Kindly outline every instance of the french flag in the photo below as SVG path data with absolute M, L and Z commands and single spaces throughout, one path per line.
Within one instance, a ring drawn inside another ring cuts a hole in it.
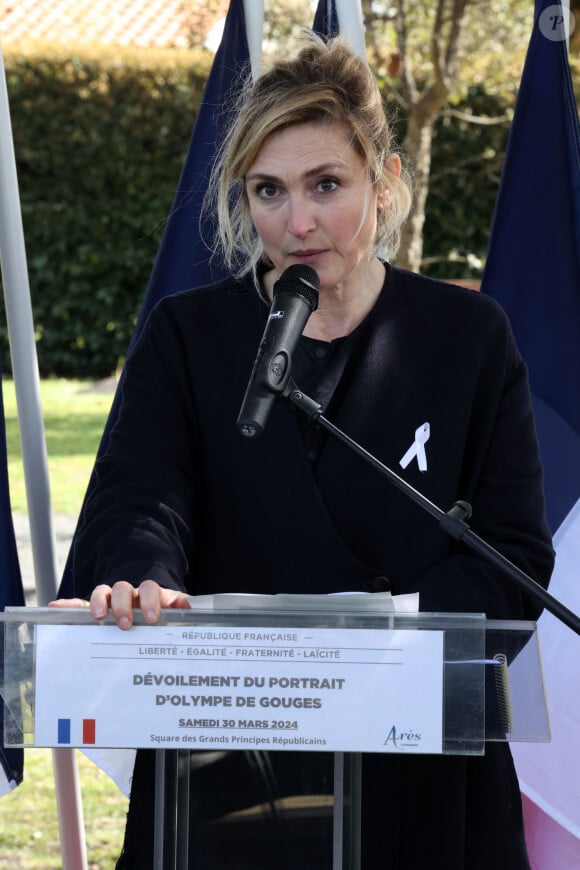
M 70 718 L 59 718 L 57 721 L 57 738 L 59 746 L 70 745 L 73 743 L 72 729 L 75 724 Z M 82 745 L 95 745 L 96 741 L 96 720 L 93 718 L 84 718 L 81 723 Z M 76 738 L 73 745 L 77 745 Z
M 207 81 L 174 197 L 129 348 L 129 353 L 138 338 L 151 311 L 162 298 L 189 289 L 207 286 L 227 278 L 225 268 L 212 260 L 212 250 L 209 243 L 213 230 L 210 217 L 202 221 L 202 206 L 208 187 L 212 165 L 221 134 L 220 123 L 225 107 L 233 103 L 250 68 L 250 60 L 243 0 L 231 0 L 220 45 L 217 52 Z M 118 416 L 121 392 L 118 388 L 99 447 L 99 456 L 104 454 L 109 440 L 109 435 Z M 59 588 L 59 597 L 74 597 L 71 556 L 71 549 Z
M 495 297 L 508 314 L 520 350 L 528 366 L 545 479 L 548 516 L 557 556 L 550 592 L 573 611 L 580 612 L 580 129 L 568 61 L 567 39 L 569 19 L 566 7 L 553 5 L 552 0 L 536 0 L 533 30 L 521 82 L 495 212 L 482 290 Z M 580 863 L 580 695 L 578 688 L 580 639 L 547 612 L 540 618 L 539 629 L 552 734 L 550 745 L 512 744 L 522 792 L 531 866 L 536 870 L 578 870 Z

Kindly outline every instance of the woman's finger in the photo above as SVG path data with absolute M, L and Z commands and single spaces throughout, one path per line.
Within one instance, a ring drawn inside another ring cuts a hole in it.
M 138 591 L 129 583 L 125 581 L 117 581 L 111 589 L 110 600 L 110 606 L 117 624 L 121 628 L 125 630 L 131 627 L 133 623 L 133 612 L 138 603 Z M 94 595 L 97 590 L 92 594 Z
M 138 591 L 139 601 L 139 605 L 146 622 L 153 624 L 157 622 L 159 618 L 162 606 L 161 599 L 161 588 L 154 580 L 145 580 L 140 585 Z
M 98 620 L 102 620 L 106 617 L 110 607 L 112 590 L 110 586 L 103 584 L 101 584 L 94 589 L 91 595 L 90 602 L 90 606 L 92 617 Z
M 69 608 L 73 607 L 80 608 L 85 608 L 89 607 L 89 602 L 84 599 L 76 598 L 64 598 L 51 601 L 48 604 L 49 607 L 54 607 Z

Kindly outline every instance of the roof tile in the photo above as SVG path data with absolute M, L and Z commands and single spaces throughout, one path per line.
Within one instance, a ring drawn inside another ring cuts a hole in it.
M 83 43 L 88 42 L 112 45 L 132 45 L 140 47 L 188 47 L 187 4 L 180 0 L 13 0 L 0 4 L 0 39 L 6 44 L 34 40 Z

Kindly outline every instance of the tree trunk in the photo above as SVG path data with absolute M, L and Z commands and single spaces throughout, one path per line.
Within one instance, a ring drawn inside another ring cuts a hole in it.
M 427 116 L 419 110 L 420 106 L 416 104 L 409 109 L 407 133 L 403 144 L 405 153 L 410 155 L 413 162 L 413 200 L 408 219 L 403 227 L 399 252 L 395 259 L 398 266 L 415 271 L 420 271 L 423 246 L 423 229 L 425 218 L 425 208 L 428 192 L 431 161 L 431 148 L 435 115 Z
M 421 94 L 414 76 L 408 42 L 407 21 L 408 0 L 398 0 L 396 24 L 398 45 L 401 62 L 401 85 L 403 100 L 407 114 L 407 133 L 403 144 L 405 152 L 414 164 L 414 197 L 409 217 L 402 231 L 400 251 L 396 258 L 397 265 L 419 272 L 422 260 L 425 208 L 429 185 L 433 131 L 435 120 L 445 105 L 457 75 L 457 54 L 460 35 L 468 0 L 436 0 L 433 7 L 435 12 L 431 34 L 430 47 L 433 75 L 431 84 Z

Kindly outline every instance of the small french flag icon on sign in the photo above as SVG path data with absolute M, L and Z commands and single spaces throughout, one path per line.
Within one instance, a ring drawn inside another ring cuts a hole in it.
M 82 719 L 82 745 L 94 745 L 96 742 L 96 719 Z M 59 718 L 57 732 L 59 745 L 71 745 L 71 719 Z

